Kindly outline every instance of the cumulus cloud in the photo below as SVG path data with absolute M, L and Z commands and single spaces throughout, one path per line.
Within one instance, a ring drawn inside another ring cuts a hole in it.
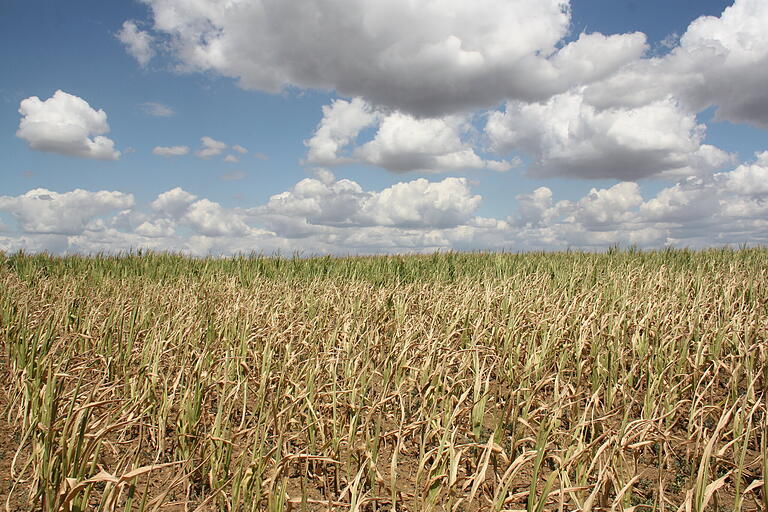
M 403 172 L 417 170 L 436 172 L 453 170 L 484 169 L 503 171 L 511 169 L 513 165 L 508 162 L 497 160 L 485 160 L 476 154 L 470 142 L 461 136 L 473 129 L 467 120 L 456 116 L 418 119 L 406 114 L 393 113 L 382 118 L 374 138 L 354 150 L 353 155 L 360 162 L 384 168 L 394 172 Z
M 717 118 L 740 122 L 748 122 L 768 128 L 768 91 L 765 85 L 768 81 L 768 34 L 764 29 L 768 21 L 768 4 L 761 0 L 739 0 L 725 10 L 720 17 L 701 17 L 693 22 L 681 38 L 680 48 L 672 59 L 681 61 L 689 60 L 692 72 L 701 75 L 701 80 L 691 81 L 694 85 L 690 94 L 692 100 L 700 105 L 718 105 Z
M 22 115 L 16 136 L 26 141 L 31 149 L 40 151 L 57 153 L 77 157 L 105 160 L 117 160 L 121 153 L 114 149 L 114 142 L 103 135 L 110 130 L 107 120 L 107 114 L 102 110 L 95 110 L 82 98 L 57 90 L 51 97 L 43 101 L 36 95 L 22 100 L 18 112 Z
M 176 223 L 174 220 L 166 218 L 159 218 L 161 219 L 147 220 L 143 220 L 135 229 L 135 233 L 141 236 L 150 238 L 173 237 L 175 233 Z
M 150 205 L 155 215 L 147 220 L 155 222 L 159 219 L 166 223 L 165 226 L 182 225 L 189 227 L 201 235 L 214 237 L 244 235 L 251 233 L 252 229 L 245 224 L 242 213 L 224 208 L 220 204 L 204 198 L 200 199 L 179 187 L 177 187 L 159 195 Z
M 243 220 L 242 215 L 225 209 L 218 203 L 206 199 L 202 199 L 189 205 L 189 206 L 182 219 L 186 223 L 199 233 L 206 236 L 231 236 L 244 235 L 249 233 L 250 229 Z
M 323 118 L 308 141 L 305 163 L 331 167 L 351 163 L 375 166 L 395 172 L 453 172 L 474 169 L 506 170 L 520 164 L 516 156 L 523 153 L 533 160 L 528 175 L 630 180 L 703 176 L 731 165 L 733 157 L 705 142 L 705 126 L 695 119 L 698 112 L 716 106 L 716 118 L 768 127 L 768 36 L 763 28 L 768 22 L 768 4 L 762 0 L 737 0 L 719 16 L 702 17 L 692 22 L 679 38 L 676 34 L 664 40 L 665 55 L 650 57 L 644 33 L 616 34 L 584 33 L 569 42 L 570 4 L 568 0 L 483 0 L 469 4 L 447 0 L 429 2 L 353 0 L 308 0 L 299 6 L 278 0 L 219 3 L 215 1 L 144 0 L 150 11 L 152 34 L 145 34 L 130 20 L 122 30 L 131 41 L 141 39 L 151 53 L 154 37 L 168 49 L 182 71 L 210 71 L 236 79 L 245 88 L 276 92 L 294 87 L 334 90 L 344 97 L 323 108 Z M 503 104 L 504 110 L 489 113 L 483 140 L 473 133 L 470 122 L 478 120 L 476 109 Z M 209 139 L 220 146 L 204 144 L 197 154 L 205 158 L 223 153 L 226 144 Z M 486 141 L 494 151 L 513 156 L 506 160 L 486 155 Z
M 312 138 L 304 142 L 308 148 L 307 161 L 319 165 L 327 165 L 354 161 L 350 158 L 344 159 L 340 155 L 341 150 L 355 140 L 361 130 L 373 124 L 379 116 L 362 98 L 354 98 L 349 101 L 340 99 L 334 100 L 331 104 L 322 107 L 323 116 Z
M 644 202 L 638 185 L 632 182 L 621 182 L 607 189 L 598 190 L 594 188 L 576 204 L 574 220 L 583 226 L 603 230 L 613 228 L 622 228 L 624 224 L 633 220 L 634 210 Z
M 247 208 L 229 207 L 178 188 L 164 192 L 147 205 L 136 205 L 131 195 L 113 191 L 90 192 L 81 190 L 63 193 L 37 188 L 17 197 L 0 197 L 0 210 L 10 222 L 0 239 L 0 248 L 7 251 L 20 250 L 66 252 L 118 251 L 143 247 L 159 250 L 182 251 L 197 255 L 263 251 L 345 254 L 389 252 L 426 252 L 445 249 L 551 250 L 568 248 L 601 249 L 616 243 L 652 247 L 676 246 L 695 247 L 745 243 L 768 243 L 768 191 L 763 178 L 768 174 L 768 152 L 729 171 L 685 178 L 647 197 L 636 182 L 624 182 L 593 190 L 576 200 L 558 200 L 552 190 L 545 186 L 515 197 L 516 206 L 504 220 L 477 216 L 482 198 L 473 193 L 466 178 L 447 178 L 437 182 L 423 179 L 401 182 L 380 190 L 367 190 L 353 180 L 337 179 L 329 170 L 321 168 L 283 193 L 273 195 L 266 203 Z
M 709 218 L 713 212 L 714 206 L 718 204 L 718 193 L 712 181 L 699 178 L 691 178 L 663 189 L 653 198 L 641 205 L 640 212 L 645 220 L 663 223 L 687 224 L 697 220 Z
M 553 249 L 603 247 L 617 243 L 646 245 L 663 243 L 661 231 L 642 223 L 637 212 L 643 203 L 638 184 L 630 182 L 622 182 L 606 189 L 593 189 L 585 196 L 577 201 L 562 200 L 555 202 L 552 191 L 546 187 L 541 187 L 529 194 L 516 195 L 517 211 L 508 219 L 515 230 L 514 239 L 521 249 Z
M 80 233 L 89 226 L 93 229 L 95 218 L 113 211 L 133 206 L 135 200 L 131 194 L 107 191 L 91 192 L 79 189 L 64 193 L 59 193 L 42 188 L 38 188 L 16 197 L 0 196 L 0 211 L 9 213 L 19 224 L 25 233 L 68 235 Z
M 742 196 L 748 196 L 753 195 L 762 197 L 768 194 L 768 151 L 756 153 L 756 161 L 751 164 L 743 164 L 738 167 L 732 172 L 727 174 L 728 178 L 726 182 L 726 187 L 731 191 Z
M 514 196 L 517 203 L 516 212 L 510 218 L 511 223 L 515 226 L 533 228 L 541 227 L 547 224 L 558 215 L 559 207 L 566 207 L 571 204 L 568 202 L 564 202 L 559 205 L 553 204 L 553 192 L 547 187 L 540 187 L 529 194 L 521 194 Z
M 338 181 L 327 170 L 319 171 L 318 177 L 305 179 L 296 184 L 291 190 L 272 196 L 266 205 L 253 209 L 250 213 L 263 220 L 270 229 L 289 237 L 303 236 L 324 231 L 329 227 L 359 227 L 374 226 L 408 228 L 442 228 L 456 226 L 468 221 L 479 206 L 482 197 L 471 194 L 466 178 L 447 178 L 439 182 L 431 182 L 421 179 L 396 184 L 379 192 L 367 192 L 356 182 L 344 179 Z
M 233 155 L 229 154 L 231 155 L 226 155 L 224 159 L 224 162 L 231 163 L 235 163 L 239 162 L 239 158 L 237 156 Z
M 372 195 L 364 202 L 361 212 L 361 217 L 376 225 L 390 226 L 443 228 L 456 226 L 467 222 L 480 204 L 481 196 L 471 194 L 467 178 L 446 178 L 439 182 L 430 182 L 423 178 L 409 182 L 399 183 Z
M 188 154 L 190 149 L 188 146 L 172 146 L 168 147 L 162 146 L 158 146 L 153 149 L 152 153 L 156 155 L 167 157 L 174 156 L 179 156 Z
M 201 147 L 195 154 L 201 158 L 207 158 L 221 154 L 229 146 L 225 143 L 206 136 L 201 137 Z
M 671 95 L 677 97 L 691 111 L 700 111 L 710 106 L 717 106 L 716 119 L 768 127 L 768 88 L 764 87 L 768 79 L 768 34 L 764 29 L 768 19 L 768 4 L 761 0 L 736 0 L 732 6 L 726 8 L 719 17 L 703 16 L 693 21 L 670 52 L 662 57 L 638 60 L 605 80 L 587 87 L 586 98 L 593 104 L 602 108 L 618 105 L 631 106 L 645 105 Z
M 116 35 L 118 39 L 125 47 L 127 52 L 134 57 L 141 66 L 146 66 L 155 54 L 153 46 L 154 38 L 146 31 L 139 30 L 135 22 L 128 20 L 123 23 L 122 27 Z
M 308 148 L 307 162 L 316 165 L 335 165 L 359 163 L 380 167 L 393 172 L 421 171 L 428 172 L 441 172 L 457 170 L 484 169 L 499 171 L 509 170 L 513 165 L 507 161 L 483 159 L 475 152 L 471 138 L 473 127 L 465 116 L 446 116 L 439 118 L 419 118 L 399 112 L 384 113 L 374 109 L 359 97 L 349 101 L 338 99 L 323 108 L 323 116 L 312 138 L 304 142 Z M 362 130 L 371 127 L 378 128 L 374 136 L 366 142 L 359 142 L 358 137 Z
M 186 212 L 188 208 L 198 197 L 186 191 L 179 187 L 177 187 L 159 195 L 150 205 L 151 209 L 160 214 L 170 218 L 179 218 Z
M 485 130 L 493 148 L 500 152 L 515 150 L 529 154 L 535 160 L 528 170 L 531 175 L 585 178 L 613 178 L 621 180 L 634 180 L 655 176 L 681 176 L 707 173 L 725 166 L 732 161 L 732 156 L 713 146 L 703 143 L 706 131 L 705 125 L 697 123 L 695 115 L 686 111 L 671 97 L 633 108 L 614 108 L 599 109 L 585 101 L 581 91 L 574 90 L 556 96 L 543 103 L 508 102 L 504 110 L 491 113 L 488 117 Z
M 378 192 L 365 191 L 355 182 L 348 180 L 338 180 L 325 172 L 320 179 L 309 178 L 301 181 L 288 191 L 272 196 L 267 204 L 246 210 L 225 208 L 207 199 L 202 199 L 178 187 L 159 195 L 150 205 L 151 214 L 125 214 L 118 224 L 145 236 L 156 236 L 175 226 L 184 226 L 203 237 L 226 237 L 249 236 L 271 232 L 281 238 L 292 239 L 324 234 L 330 237 L 358 237 L 358 244 L 360 234 L 350 232 L 359 229 L 379 228 L 394 229 L 441 229 L 454 227 L 470 221 L 481 200 L 479 196 L 471 194 L 466 180 L 462 178 L 448 178 L 440 182 L 429 182 L 423 179 L 397 184 Z
M 358 0 L 308 0 L 297 5 L 279 0 L 219 3 L 213 0 L 144 0 L 150 11 L 152 35 L 141 31 L 129 20 L 122 30 L 133 40 L 153 37 L 176 59 L 179 71 L 212 72 L 237 79 L 241 87 L 276 92 L 297 87 L 334 90 L 343 98 L 323 107 L 323 116 L 307 145 L 306 164 L 332 167 L 349 163 L 377 166 L 395 172 L 453 172 L 474 169 L 507 170 L 520 164 L 519 154 L 531 157 L 530 175 L 629 180 L 657 177 L 675 180 L 694 175 L 703 176 L 733 164 L 732 156 L 705 142 L 706 127 L 695 118 L 705 108 L 716 106 L 716 118 L 768 127 L 768 36 L 763 28 L 768 22 L 768 4 L 762 0 L 737 0 L 719 16 L 706 16 L 693 21 L 680 36 L 664 39 L 665 55 L 649 57 L 644 33 L 613 34 L 585 33 L 570 41 L 570 2 L 566 0 L 480 0 L 471 4 L 446 0 L 429 2 Z M 204 158 L 222 154 L 227 144 L 206 137 L 197 154 Z M 483 115 L 476 110 L 503 104 L 503 110 L 489 113 L 483 140 L 470 126 Z M 488 149 L 511 157 L 487 156 Z M 156 45 L 145 39 L 148 52 Z
M 606 36 L 594 33 L 562 46 L 569 31 L 570 9 L 568 0 L 479 0 L 469 3 L 446 0 L 430 2 L 359 0 L 310 0 L 297 4 L 276 0 L 224 3 L 212 1 L 144 0 L 150 7 L 155 34 L 166 40 L 181 69 L 189 71 L 211 71 L 237 79 L 241 87 L 276 92 L 289 87 L 331 89 L 346 97 L 361 96 L 371 103 L 419 115 L 437 116 L 493 105 L 507 98 L 534 100 L 568 89 L 572 84 L 594 81 L 643 54 L 647 47 L 643 33 Z
M 759 243 L 765 244 L 768 239 L 768 190 L 760 178 L 768 174 L 768 155 L 760 153 L 754 162 L 742 164 L 733 170 L 700 177 L 689 177 L 663 189 L 648 199 L 643 198 L 637 183 L 623 182 L 606 189 L 594 189 L 586 196 L 577 201 L 563 201 L 553 204 L 552 193 L 548 188 L 540 188 L 532 194 L 518 196 L 519 211 L 509 220 L 522 230 L 517 234 L 521 242 L 533 248 L 599 247 L 614 243 L 635 244 L 644 247 L 678 246 L 701 247 L 726 244 Z
M 344 179 L 337 181 L 332 177 L 325 180 L 309 178 L 302 180 L 288 191 L 271 196 L 267 204 L 250 210 L 250 214 L 260 219 L 270 229 L 290 238 L 305 236 L 328 230 L 328 226 L 358 225 L 357 217 L 366 194 L 357 182 Z
M 231 148 L 235 151 L 241 154 L 247 154 L 248 152 L 248 150 L 244 147 L 240 145 L 235 145 Z

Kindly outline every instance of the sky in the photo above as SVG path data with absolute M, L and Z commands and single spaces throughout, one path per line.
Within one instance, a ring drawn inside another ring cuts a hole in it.
M 4 0 L 0 12 L 0 252 L 115 253 L 147 249 L 203 256 L 241 253 L 334 255 L 480 250 L 602 250 L 613 245 L 645 248 L 738 246 L 768 243 L 768 4 L 763 0 L 714 1 L 544 0 L 154 0 L 107 2 L 98 0 Z

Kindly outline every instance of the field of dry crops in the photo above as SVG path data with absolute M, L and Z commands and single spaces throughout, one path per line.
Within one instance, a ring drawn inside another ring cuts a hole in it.
M 483 510 L 643 511 L 768 510 L 764 480 L 768 471 L 766 401 L 768 345 L 768 249 L 740 250 L 530 254 L 467 254 L 333 259 L 268 258 L 196 259 L 154 254 L 84 258 L 0 254 L 0 411 L 0 495 L 6 510 L 358 510 L 362 511 Z

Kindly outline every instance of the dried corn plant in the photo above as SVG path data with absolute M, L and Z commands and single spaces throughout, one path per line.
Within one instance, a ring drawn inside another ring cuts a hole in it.
M 0 255 L 0 327 L 1 361 L 0 492 L 5 510 L 243 510 L 463 511 L 482 510 L 642 511 L 768 510 L 766 393 L 768 346 L 768 250 L 734 250 L 532 254 L 444 254 L 427 256 L 352 258 L 266 258 L 194 259 L 157 254 L 57 258 L 45 255 Z

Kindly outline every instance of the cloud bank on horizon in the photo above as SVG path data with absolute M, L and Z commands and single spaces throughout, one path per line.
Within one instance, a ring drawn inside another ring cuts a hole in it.
M 234 79 L 242 89 L 273 93 L 309 89 L 332 91 L 340 96 L 322 108 L 322 117 L 311 136 L 302 138 L 307 151 L 300 162 L 315 175 L 255 206 L 230 208 L 175 187 L 148 204 L 137 204 L 129 193 L 78 190 L 60 193 L 45 189 L 0 198 L 0 209 L 16 222 L 16 230 L 0 226 L 0 250 L 111 251 L 142 247 L 202 254 L 257 250 L 337 254 L 465 249 L 531 249 L 590 248 L 622 243 L 654 248 L 670 244 L 700 247 L 740 242 L 768 243 L 768 151 L 746 161 L 706 141 L 708 127 L 700 114 L 714 108 L 714 119 L 768 130 L 768 1 L 737 0 L 718 16 L 700 16 L 662 55 L 652 51 L 642 32 L 618 34 L 584 33 L 572 39 L 570 2 L 563 0 L 446 0 L 431 2 L 356 0 L 253 0 L 222 3 L 212 0 L 141 0 L 148 12 L 147 20 L 126 20 L 115 36 L 144 70 L 156 58 L 169 59 L 180 73 L 209 73 Z M 33 150 L 91 159 L 114 160 L 121 156 L 110 138 L 106 113 L 74 95 L 59 90 L 46 101 L 33 96 L 21 101 L 18 135 Z M 483 200 L 468 177 L 487 171 L 522 173 L 532 179 L 552 178 L 617 181 L 575 200 L 557 200 L 547 185 L 516 196 L 506 218 L 486 218 L 475 214 Z M 248 149 L 201 134 L 198 145 L 159 141 L 151 153 L 170 159 L 189 155 L 238 165 Z M 386 170 L 405 180 L 379 190 L 367 190 L 360 183 L 333 175 L 351 164 Z M 143 108 L 153 116 L 173 116 L 172 108 L 149 102 Z M 640 180 L 656 180 L 663 184 L 658 192 L 643 197 Z M 238 181 L 247 175 L 239 169 L 220 175 L 223 181 Z M 406 173 L 427 173 L 429 178 L 408 179 Z
M 654 197 L 643 198 L 636 182 L 621 182 L 609 188 L 593 189 L 578 201 L 556 200 L 548 187 L 539 187 L 531 193 L 517 196 L 517 208 L 505 219 L 484 218 L 475 214 L 482 198 L 472 192 L 467 178 L 448 177 L 436 182 L 420 178 L 377 191 L 364 190 L 356 181 L 336 178 L 328 169 L 318 169 L 315 177 L 303 179 L 287 191 L 273 195 L 264 205 L 230 208 L 177 187 L 159 195 L 147 205 L 137 205 L 132 195 L 114 191 L 90 192 L 83 190 L 61 193 L 39 188 L 16 197 L 0 196 L 0 211 L 12 215 L 24 233 L 18 237 L 0 236 L 0 250 L 75 252 L 124 251 L 140 248 L 186 252 L 193 255 L 230 254 L 239 252 L 337 254 L 396 252 L 428 252 L 438 250 L 502 249 L 531 250 L 577 248 L 594 249 L 617 243 L 649 248 L 678 243 L 692 248 L 741 243 L 746 235 L 755 243 L 768 244 L 768 152 L 762 152 L 754 161 L 705 177 L 691 177 L 662 189 Z

